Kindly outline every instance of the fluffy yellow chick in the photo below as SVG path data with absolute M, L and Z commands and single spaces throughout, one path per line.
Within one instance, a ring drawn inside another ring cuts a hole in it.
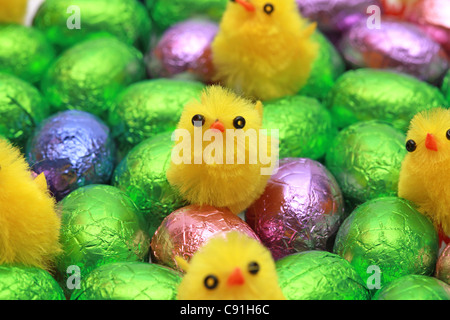
M 187 104 L 183 111 L 175 134 L 180 136 L 175 138 L 176 143 L 172 151 L 171 163 L 167 173 L 168 182 L 180 191 L 181 196 L 191 204 L 204 205 L 210 205 L 219 208 L 227 208 L 235 214 L 239 214 L 249 206 L 262 194 L 272 171 L 276 164 L 278 145 L 272 146 L 272 140 L 260 131 L 262 120 L 262 105 L 259 101 L 255 104 L 251 101 L 238 96 L 231 91 L 219 86 L 209 86 L 202 94 L 200 101 L 194 100 Z
M 23 23 L 25 16 L 27 8 L 27 0 L 0 0 L 0 22 L 7 23 L 12 23 L 10 22 L 19 23 Z
M 55 210 L 55 202 L 48 192 L 45 178 L 42 174 L 33 179 L 27 163 L 19 150 L 9 144 L 6 140 L 0 139 L 0 264 L 20 264 L 49 269 L 55 256 L 60 252 L 59 236 L 60 228 L 60 220 Z
M 406 148 L 408 152 L 403 161 L 399 180 L 398 191 L 398 195 L 403 198 L 410 200 L 417 205 L 420 212 L 430 217 L 434 222 L 437 228 L 442 228 L 445 234 L 450 234 L 450 110 L 439 108 L 435 108 L 430 110 L 420 112 L 412 119 L 407 136 Z
M 306 83 L 311 70 L 311 66 L 317 55 L 318 45 L 310 37 L 315 29 L 315 23 L 308 26 L 306 22 L 301 16 L 294 0 L 232 0 L 228 4 L 221 21 L 219 31 L 212 43 L 212 57 L 216 75 L 216 80 L 223 85 L 233 89 L 238 93 L 253 99 L 267 100 L 297 93 Z
M 286 300 L 279 286 L 275 265 L 270 252 L 260 242 L 237 231 L 232 231 L 227 233 L 218 235 L 210 240 L 195 253 L 189 263 L 179 257 L 176 257 L 177 262 L 186 272 L 178 289 L 177 299 L 182 300 Z

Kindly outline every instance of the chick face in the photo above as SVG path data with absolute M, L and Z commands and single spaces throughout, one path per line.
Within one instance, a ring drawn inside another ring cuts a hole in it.
M 450 110 L 438 108 L 424 111 L 419 113 L 412 119 L 409 130 L 407 134 L 406 145 L 407 155 L 408 159 L 413 167 L 420 171 L 432 165 L 436 165 L 444 161 L 450 161 Z
M 231 0 L 228 5 L 226 14 L 233 16 L 242 18 L 241 22 L 248 20 L 255 22 L 256 20 L 267 23 L 282 23 L 279 18 L 296 8 L 294 0 Z

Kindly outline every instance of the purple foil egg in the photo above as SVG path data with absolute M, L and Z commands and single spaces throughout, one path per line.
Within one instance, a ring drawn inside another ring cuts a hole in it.
M 258 236 L 263 244 L 269 249 L 276 260 L 293 253 L 310 250 L 320 250 L 331 251 L 336 233 L 344 218 L 344 200 L 338 184 L 330 172 L 319 162 L 305 158 L 285 158 L 280 161 L 279 169 L 269 180 L 263 195 L 246 210 L 246 221 Z
M 150 76 L 154 78 L 161 77 L 173 78 L 174 77 L 182 77 L 207 83 L 211 82 L 214 71 L 210 46 L 219 28 L 217 23 L 208 20 L 198 19 L 191 19 L 175 24 L 164 32 L 153 48 L 146 57 L 147 66 Z
M 97 117 L 84 111 L 70 110 L 58 113 L 41 122 L 28 142 L 26 152 L 27 159 L 33 171 L 38 174 L 44 172 L 50 190 L 58 202 L 76 188 L 90 184 L 108 184 L 115 164 L 115 146 L 110 134 L 109 128 Z
M 394 21 L 390 20 L 383 20 L 378 28 L 370 29 L 365 21 L 354 25 L 342 38 L 339 45 L 341 51 L 346 61 L 354 68 L 360 68 L 389 69 L 412 75 L 424 81 L 435 83 L 441 78 L 448 68 L 448 63 L 446 54 L 439 44 L 434 41 L 422 30 L 417 26 L 407 22 Z

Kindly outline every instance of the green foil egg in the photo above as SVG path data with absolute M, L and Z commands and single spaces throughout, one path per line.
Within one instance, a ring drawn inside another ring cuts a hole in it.
M 316 31 L 311 38 L 319 44 L 319 49 L 317 57 L 313 64 L 309 78 L 305 86 L 300 90 L 299 94 L 313 97 L 323 101 L 331 90 L 335 83 L 337 78 L 345 71 L 345 64 L 343 59 L 332 43 L 320 32 Z
M 0 265 L 0 300 L 66 300 L 62 289 L 54 278 L 46 271 L 40 268 L 20 266 L 4 265 Z
M 75 1 L 67 0 L 46 0 L 37 11 L 33 21 L 33 26 L 42 31 L 50 41 L 59 49 L 66 49 L 84 40 L 111 35 L 115 36 L 129 45 L 134 45 L 142 51 L 147 50 L 151 29 L 151 21 L 147 11 L 144 5 L 138 1 L 122 0 L 79 0 Z
M 375 291 L 394 280 L 409 274 L 431 275 L 434 271 L 438 255 L 438 234 L 430 220 L 419 212 L 406 200 L 396 197 L 385 197 L 368 201 L 356 208 L 342 224 L 337 234 L 333 251 L 350 262 L 360 276 L 368 285 L 369 289 Z
M 99 266 L 115 262 L 130 262 L 147 260 L 150 242 L 150 238 L 147 233 L 145 221 L 133 202 L 125 193 L 110 185 L 89 185 L 77 189 L 64 198 L 58 205 L 62 219 L 61 236 L 60 240 L 64 251 L 57 260 L 57 269 L 62 276 L 63 288 L 66 289 L 65 283 L 70 275 L 67 271 L 70 266 L 77 266 L 80 271 L 81 280 L 92 270 Z
M 41 89 L 54 111 L 61 111 L 69 109 L 76 109 L 89 112 L 105 120 L 108 116 L 108 111 L 119 92 L 129 85 L 145 78 L 146 72 L 142 54 L 136 49 L 112 37 L 106 37 L 82 42 L 65 51 L 52 64 L 42 80 Z
M 295 96 L 288 96 L 270 101 L 264 102 L 263 121 L 263 128 L 268 130 L 268 134 L 273 136 L 272 130 L 278 130 L 279 146 L 279 158 L 294 157 L 310 158 L 316 160 L 324 155 L 337 132 L 334 126 L 329 112 L 319 101 L 313 98 L 297 95 Z
M 0 72 L 0 134 L 16 145 L 23 149 L 28 139 L 36 126 L 50 114 L 49 106 L 44 99 L 38 89 L 29 83 L 17 77 L 7 73 Z
M 220 20 L 228 2 L 228 0 L 146 0 L 146 5 L 157 30 L 160 33 L 176 23 L 194 17 L 203 17 L 208 18 L 214 21 L 218 21 Z
M 160 265 L 141 262 L 119 262 L 101 266 L 92 271 L 80 284 L 80 289 L 76 289 L 71 296 L 71 300 L 175 300 L 179 283 L 181 282 L 181 275 L 179 272 Z
M 21 25 L 11 24 L 0 25 L 0 42 L 1 46 L 0 53 L 0 71 L 12 74 L 28 82 L 33 83 L 39 82 L 42 76 L 48 68 L 51 63 L 55 58 L 55 52 L 52 45 L 40 31 L 34 28 Z
M 160 132 L 171 131 L 175 130 L 185 104 L 192 99 L 199 98 L 202 90 L 204 89 L 205 85 L 199 82 L 191 81 L 185 81 L 161 78 L 139 82 L 131 85 L 121 92 L 115 102 L 109 114 L 108 123 L 112 130 L 113 135 L 116 140 L 121 153 L 125 154 L 133 147 L 144 140 L 151 137 Z
M 425 82 L 419 80 L 411 76 L 390 71 L 370 69 L 360 69 L 352 71 L 348 71 L 338 78 L 329 95 L 327 104 L 332 114 L 333 120 L 339 129 L 359 121 L 374 120 L 386 121 L 399 130 L 406 132 L 413 116 L 420 111 L 435 107 L 443 106 L 447 104 L 439 89 Z
M 340 131 L 333 140 L 325 158 L 326 166 L 337 180 L 348 203 L 356 205 L 371 199 L 383 196 L 396 196 L 398 191 L 398 183 L 401 165 L 406 152 L 404 145 L 405 139 L 405 134 L 389 125 L 378 121 L 374 120 L 356 123 Z
M 447 104 L 450 105 L 450 69 L 446 74 L 443 81 L 442 87 L 442 91 L 447 101 Z
M 171 139 L 172 132 L 166 132 L 155 135 L 153 138 L 146 139 L 133 148 L 120 163 L 115 169 L 112 180 L 112 184 L 125 192 L 135 203 L 145 218 L 149 226 L 149 234 L 151 238 L 160 225 L 165 217 L 177 209 L 186 205 L 186 203 L 172 186 L 167 182 L 166 172 L 170 163 L 171 152 L 173 143 Z
M 450 285 L 447 284 L 433 277 L 418 275 L 408 275 L 393 281 L 385 286 L 374 295 L 373 300 L 446 300 L 450 300 Z
M 276 269 L 279 280 L 280 287 L 283 293 L 288 300 L 366 300 L 370 299 L 370 295 L 361 278 L 347 261 L 339 256 L 329 252 L 323 251 L 305 251 L 286 256 L 276 261 Z

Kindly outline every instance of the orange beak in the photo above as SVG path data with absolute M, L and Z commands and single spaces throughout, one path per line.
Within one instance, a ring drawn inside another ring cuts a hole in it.
M 245 0 L 232 0 L 230 1 L 235 2 L 239 4 L 244 7 L 244 9 L 248 11 L 248 12 L 252 12 L 255 11 L 255 7 L 250 3 Z
M 435 138 L 433 135 L 428 133 L 426 138 L 425 145 L 427 149 L 435 151 L 439 151 L 438 150 Z
M 216 120 L 210 127 L 210 129 L 215 129 L 220 131 L 223 132 L 225 131 L 225 127 L 224 127 L 223 123 L 218 120 Z
M 230 286 L 239 285 L 243 285 L 245 282 L 241 269 L 237 267 L 238 268 L 235 268 L 228 278 L 227 283 Z

